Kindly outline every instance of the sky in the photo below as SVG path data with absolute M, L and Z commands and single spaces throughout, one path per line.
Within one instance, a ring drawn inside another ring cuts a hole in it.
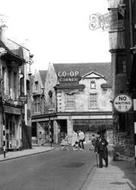
M 5 0 L 1 2 L 1 9 L 0 14 L 4 14 L 6 17 L 8 27 L 6 30 L 6 35 L 11 39 L 23 45 L 29 49 L 34 56 L 34 62 L 32 65 L 32 71 L 36 70 L 47 70 L 49 63 L 73 63 L 96 62 L 109 62 L 111 58 L 109 51 L 109 40 L 108 31 L 103 31 L 99 29 L 95 31 L 91 31 L 89 28 L 89 17 L 91 14 L 98 13 L 104 14 L 107 13 L 108 4 L 108 0 L 11 0 Z

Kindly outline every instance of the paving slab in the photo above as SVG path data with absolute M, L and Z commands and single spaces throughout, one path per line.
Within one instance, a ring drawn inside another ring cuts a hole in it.
M 83 190 L 136 190 L 136 170 L 133 161 L 112 161 L 112 158 L 110 158 L 109 167 L 97 168 L 95 167 L 93 172 L 92 172 L 88 178 Z

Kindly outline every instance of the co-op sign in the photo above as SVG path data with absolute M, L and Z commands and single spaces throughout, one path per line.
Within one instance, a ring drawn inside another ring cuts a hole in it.
M 121 95 L 116 96 L 113 102 L 113 105 L 115 109 L 119 112 L 128 112 L 132 107 L 132 100 L 128 95 L 124 94 L 119 94 Z
M 61 71 L 57 73 L 58 75 L 58 77 L 78 77 L 80 73 L 78 72 L 80 71 L 67 71 L 69 72 L 63 71 Z
M 78 71 L 64 71 L 56 73 L 58 74 L 59 80 L 61 82 L 71 82 L 69 83 L 74 82 L 78 82 L 80 77 L 78 76 L 80 76 L 80 72 Z

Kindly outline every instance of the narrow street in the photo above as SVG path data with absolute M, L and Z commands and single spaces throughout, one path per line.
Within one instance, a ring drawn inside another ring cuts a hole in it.
M 86 151 L 63 151 L 58 149 L 56 150 L 36 155 L 30 156 L 26 158 L 21 158 L 0 163 L 0 189 L 3 190 L 12 190 L 10 189 L 17 190 L 80 190 L 85 182 L 89 173 L 90 173 L 95 164 L 95 156 L 92 151 L 84 150 Z

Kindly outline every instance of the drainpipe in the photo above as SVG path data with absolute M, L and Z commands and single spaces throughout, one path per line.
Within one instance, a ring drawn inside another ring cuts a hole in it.
M 24 94 L 25 98 L 27 94 L 26 84 L 26 80 L 27 68 L 26 69 L 27 66 L 25 61 L 24 68 Z M 26 127 L 27 125 L 27 103 L 25 103 L 24 106 L 25 116 L 24 120 L 25 122 Z

